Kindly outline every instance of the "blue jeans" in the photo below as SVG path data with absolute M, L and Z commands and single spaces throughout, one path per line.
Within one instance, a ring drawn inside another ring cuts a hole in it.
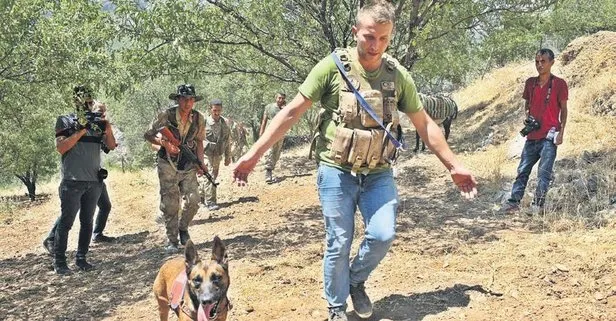
M 339 307 L 344 306 L 349 295 L 350 285 L 364 282 L 385 256 L 393 241 L 395 234 L 395 225 L 398 202 L 397 190 L 391 170 L 380 173 L 367 175 L 358 174 L 354 176 L 350 173 L 321 163 L 318 168 L 317 185 L 325 223 L 326 235 L 326 250 L 324 254 L 324 291 L 329 307 Z M 360 209 L 365 227 L 363 240 L 356 255 L 350 263 L 350 251 L 354 233 L 354 218 L 357 207 Z
M 514 204 L 519 204 L 524 194 L 533 166 L 539 161 L 538 174 L 537 172 L 538 182 L 533 202 L 534 205 L 543 206 L 545 202 L 545 198 L 552 175 L 553 167 L 557 152 L 557 146 L 551 140 L 543 139 L 538 140 L 527 140 L 524 146 L 519 166 L 517 172 L 518 173 L 512 189 L 511 196 L 508 202 Z

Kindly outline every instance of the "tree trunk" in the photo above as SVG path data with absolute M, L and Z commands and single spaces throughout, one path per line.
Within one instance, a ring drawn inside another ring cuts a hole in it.
M 36 198 L 36 189 L 37 173 L 36 169 L 32 169 L 34 170 L 27 170 L 26 173 L 20 174 L 15 174 L 16 178 L 17 176 L 23 184 L 26 185 L 28 191 L 28 195 L 31 201 L 34 201 Z

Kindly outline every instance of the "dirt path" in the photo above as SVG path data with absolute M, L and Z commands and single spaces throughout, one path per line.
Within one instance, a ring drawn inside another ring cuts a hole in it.
M 543 233 L 537 221 L 524 217 L 502 217 L 492 213 L 493 201 L 484 196 L 473 202 L 464 202 L 452 188 L 448 177 L 432 155 L 423 154 L 400 162 L 398 180 L 401 203 L 396 241 L 382 264 L 373 274 L 366 287 L 375 305 L 375 320 L 616 320 L 615 229 L 605 229 L 567 233 Z M 51 269 L 51 259 L 44 253 L 40 244 L 58 211 L 57 195 L 52 193 L 50 200 L 36 206 L 16 210 L 0 222 L 0 316 L 1 320 L 154 320 L 158 317 L 150 286 L 164 259 L 164 232 L 154 221 L 158 205 L 157 184 L 153 169 L 137 173 L 111 173 L 109 182 L 113 207 L 108 226 L 108 235 L 120 236 L 116 244 L 92 246 L 90 257 L 98 269 L 90 273 L 77 273 L 70 277 L 57 277 Z M 230 293 L 234 306 L 229 320 L 326 320 L 326 304 L 322 297 L 322 257 L 324 232 L 314 183 L 315 165 L 304 158 L 305 150 L 293 152 L 303 157 L 294 160 L 287 155 L 282 159 L 281 181 L 273 185 L 262 184 L 263 172 L 254 173 L 248 188 L 233 187 L 230 183 L 228 168 L 222 169 L 220 194 L 222 209 L 211 214 L 201 210 L 189 230 L 202 255 L 208 253 L 213 235 L 219 235 L 228 246 L 232 282 Z M 75 251 L 77 229 L 73 228 L 68 251 Z

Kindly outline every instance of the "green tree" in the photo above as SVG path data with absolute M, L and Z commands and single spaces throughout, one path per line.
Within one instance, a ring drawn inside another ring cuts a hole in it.
M 102 11 L 99 3 L 87 1 L 4 0 L 0 9 L 0 14 L 3 18 L 0 35 L 0 125 L 3 129 L 0 144 L 0 173 L 6 181 L 8 176 L 17 176 L 27 187 L 30 195 L 34 200 L 37 181 L 53 172 L 53 163 L 57 161 L 54 145 L 53 126 L 57 115 L 70 109 L 71 103 L 70 89 L 77 83 L 87 83 L 97 88 L 108 82 L 112 60 L 108 53 L 108 46 L 115 35 L 107 15 Z

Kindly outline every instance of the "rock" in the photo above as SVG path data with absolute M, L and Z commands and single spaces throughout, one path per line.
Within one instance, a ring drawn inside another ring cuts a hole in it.
M 322 317 L 323 315 L 320 310 L 316 310 L 316 309 L 310 312 L 311 317 L 313 317 L 315 319 Z
M 601 301 L 605 299 L 606 299 L 606 295 L 600 292 L 597 292 L 593 295 L 594 297 L 597 301 Z
M 569 272 L 569 268 L 566 266 L 561 264 L 557 264 L 556 263 L 555 268 L 558 270 L 562 272 Z

